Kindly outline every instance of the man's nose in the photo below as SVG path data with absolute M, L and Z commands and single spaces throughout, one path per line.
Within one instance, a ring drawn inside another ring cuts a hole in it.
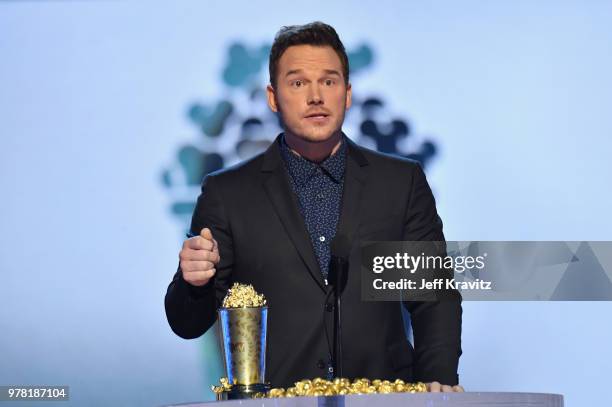
M 314 105 L 323 104 L 323 99 L 322 95 L 320 91 L 319 85 L 315 83 L 310 87 L 310 91 L 308 94 L 308 99 L 307 103 L 310 105 Z

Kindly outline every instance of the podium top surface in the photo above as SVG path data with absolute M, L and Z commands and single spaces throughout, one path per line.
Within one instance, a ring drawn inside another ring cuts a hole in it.
M 247 400 L 234 400 L 215 402 L 176 404 L 168 407 L 176 406 L 185 407 L 314 407 L 374 407 L 378 406 L 393 407 L 442 407 L 493 406 L 516 407 L 563 407 L 563 396 L 556 394 L 534 393 L 490 392 L 467 392 L 463 393 L 416 393 L 412 394 L 404 393 L 380 394 L 349 395 L 345 396 L 315 397 L 271 398 Z

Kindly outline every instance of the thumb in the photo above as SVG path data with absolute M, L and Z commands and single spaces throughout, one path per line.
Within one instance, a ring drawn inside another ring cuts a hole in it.
M 200 236 L 208 240 L 213 240 L 213 238 L 212 233 L 209 228 L 203 228 L 201 231 Z

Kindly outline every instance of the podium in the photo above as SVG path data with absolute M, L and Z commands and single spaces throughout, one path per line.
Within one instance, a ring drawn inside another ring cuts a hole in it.
M 485 406 L 522 407 L 563 407 L 563 396 L 556 394 L 533 393 L 495 392 L 467 392 L 463 393 L 407 393 L 373 394 L 319 397 L 270 398 L 246 400 L 235 400 L 215 402 L 173 404 L 165 407 L 287 407 L 469 407 L 476 406 L 481 407 Z

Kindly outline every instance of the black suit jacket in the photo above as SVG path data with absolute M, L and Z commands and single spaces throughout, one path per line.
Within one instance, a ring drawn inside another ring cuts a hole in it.
M 210 328 L 216 320 L 216 312 L 229 286 L 234 282 L 252 284 L 268 301 L 267 377 L 273 386 L 289 387 L 297 380 L 324 376 L 330 351 L 323 323 L 327 324 L 331 342 L 333 313 L 324 311 L 327 291 L 295 195 L 291 189 L 277 139 L 267 151 L 239 165 L 210 174 L 205 178 L 192 219 L 191 232 L 197 235 L 203 227 L 209 227 L 218 243 L 221 257 L 215 278 L 204 287 L 195 287 L 185 282 L 179 269 L 169 285 L 165 299 L 166 314 L 172 330 L 182 338 L 197 338 Z M 460 354 L 461 300 L 459 293 L 450 300 L 435 302 L 404 302 L 410 314 L 414 338 L 414 349 L 406 337 L 399 302 L 361 302 L 359 241 L 412 240 L 444 240 L 441 221 L 437 214 L 434 199 L 421 167 L 415 162 L 386 155 L 363 148 L 345 138 L 348 143 L 346 168 L 340 218 L 336 234 L 347 236 L 351 243 L 348 284 L 343 295 L 343 376 L 351 378 L 363 377 L 385 379 L 401 378 L 408 381 L 437 381 L 451 385 L 458 384 L 457 368 Z

